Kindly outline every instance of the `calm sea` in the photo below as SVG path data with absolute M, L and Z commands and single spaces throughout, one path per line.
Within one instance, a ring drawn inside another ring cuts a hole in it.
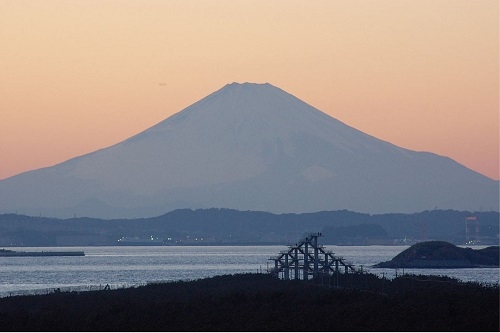
M 101 289 L 108 285 L 112 288 L 135 286 L 160 281 L 191 280 L 225 274 L 264 272 L 275 263 L 268 258 L 276 256 L 280 251 L 287 250 L 285 246 L 139 246 L 115 246 L 105 247 L 10 248 L 19 251 L 85 251 L 84 257 L 0 257 L 0 297 L 11 295 L 39 293 L 48 293 L 59 287 L 61 291 L 70 290 L 92 290 Z M 370 268 L 376 263 L 389 260 L 408 247 L 404 246 L 326 246 L 326 250 L 332 250 L 336 256 L 342 257 L 356 266 L 377 275 L 392 278 L 403 273 L 445 275 L 465 281 L 474 281 L 489 284 L 499 284 L 500 268 L 462 269 L 411 269 L 399 270 Z

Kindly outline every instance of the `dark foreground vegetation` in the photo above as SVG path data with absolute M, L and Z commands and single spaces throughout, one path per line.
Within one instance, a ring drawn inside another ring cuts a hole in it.
M 382 279 L 370 274 L 340 274 L 338 280 L 334 277 L 324 277 L 314 281 L 282 281 L 265 274 L 243 274 L 221 276 L 188 282 L 157 283 L 135 288 L 76 293 L 72 292 L 33 296 L 19 296 L 0 299 L 0 331 L 499 331 L 499 286 L 486 286 L 470 283 L 463 283 L 447 277 L 413 276 L 404 275 L 392 280 Z

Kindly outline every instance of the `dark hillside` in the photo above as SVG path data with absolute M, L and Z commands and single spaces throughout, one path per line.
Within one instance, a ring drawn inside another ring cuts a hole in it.
M 418 243 L 403 251 L 397 255 L 391 260 L 377 264 L 376 267 L 387 268 L 469 268 L 486 266 L 493 267 L 499 267 L 499 255 L 500 249 L 497 245 L 478 250 L 474 250 L 470 248 L 461 248 L 447 242 L 439 241 L 430 241 Z
M 77 293 L 56 293 L 39 296 L 19 296 L 0 299 L 0 331 L 324 331 L 499 331 L 499 319 L 498 286 L 488 287 L 475 284 L 465 284 L 446 277 L 402 276 L 393 280 L 381 279 L 371 274 L 341 274 L 340 287 L 334 288 L 327 285 L 301 281 L 282 281 L 263 274 L 228 275 L 188 282 L 174 282 L 162 284 L 152 284 L 136 288 Z

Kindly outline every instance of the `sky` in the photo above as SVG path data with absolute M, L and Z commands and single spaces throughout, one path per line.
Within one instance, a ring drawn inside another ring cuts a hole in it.
M 0 180 L 23 172 L 49 166 L 115 144 L 152 126 L 231 82 L 271 83 L 335 118 L 366 133 L 404 148 L 443 155 L 493 179 L 499 178 L 499 0 L 330 0 L 326 1 L 168 0 L 65 0 L 1 0 L 0 6 Z

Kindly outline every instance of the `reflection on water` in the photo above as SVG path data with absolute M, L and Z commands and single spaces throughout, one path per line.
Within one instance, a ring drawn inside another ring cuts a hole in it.
M 113 287 L 140 285 L 150 282 L 159 281 L 190 280 L 218 275 L 253 272 L 265 272 L 269 265 L 275 263 L 267 259 L 286 249 L 286 246 L 165 246 L 143 247 L 116 247 L 30 248 L 14 249 L 21 251 L 84 251 L 86 255 L 82 257 L 0 257 L 0 296 L 5 296 L 14 291 L 39 289 L 48 291 L 57 288 L 77 287 L 81 290 L 88 290 L 92 288 L 99 288 L 108 284 Z M 397 274 L 411 273 L 418 274 L 447 275 L 465 281 L 475 281 L 483 283 L 494 284 L 499 282 L 499 268 L 465 269 L 411 269 L 399 270 L 370 268 L 374 264 L 391 259 L 409 246 L 333 246 L 325 245 L 326 249 L 354 264 L 357 267 L 378 275 L 392 278 Z

